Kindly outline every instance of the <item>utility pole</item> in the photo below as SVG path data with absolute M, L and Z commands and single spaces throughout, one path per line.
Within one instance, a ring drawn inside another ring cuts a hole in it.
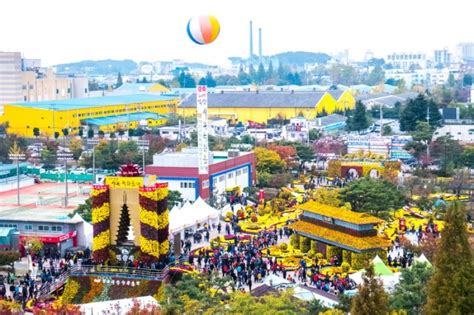
M 96 160 L 95 156 L 96 146 L 99 142 L 99 139 L 88 139 L 87 142 L 88 145 L 92 145 L 92 156 L 93 162 L 92 160 L 93 174 L 93 184 L 97 183 L 96 182 L 96 169 L 95 164 L 96 166 Z
M 16 162 L 17 183 L 17 205 L 20 205 L 20 180 L 19 165 L 19 161 L 25 159 L 25 154 L 21 153 L 20 149 L 17 144 L 16 141 L 10 149 L 9 154 L 9 159 Z
M 430 126 L 430 112 L 429 103 L 427 103 L 427 117 L 428 127 L 432 128 Z M 431 141 L 430 139 L 428 142 L 427 140 L 427 155 L 429 161 L 430 155 L 430 150 L 429 146 Z
M 64 205 L 66 209 L 68 206 L 68 171 L 67 164 L 69 160 L 72 160 L 73 156 L 73 154 L 69 152 L 61 152 L 57 154 L 57 156 L 58 160 L 66 162 L 65 163 L 65 200 Z
M 384 136 L 383 135 L 383 113 L 382 102 L 380 105 L 380 137 Z
M 142 160 L 143 176 L 145 177 L 146 174 L 145 169 L 145 154 L 149 149 L 150 141 L 148 140 L 137 140 L 137 143 L 142 154 Z

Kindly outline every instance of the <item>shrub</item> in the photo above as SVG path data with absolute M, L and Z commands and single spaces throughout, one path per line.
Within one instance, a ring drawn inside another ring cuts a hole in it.
M 279 245 L 280 250 L 284 252 L 286 252 L 288 249 L 288 245 L 285 243 L 283 243 Z
M 343 262 L 341 265 L 342 272 L 347 273 L 350 271 L 350 264 L 346 262 Z
M 306 237 L 300 237 L 300 249 L 303 253 L 307 253 L 310 249 L 310 239 Z
M 292 234 L 290 238 L 290 243 L 295 249 L 299 249 L 300 247 L 300 236 L 297 234 Z

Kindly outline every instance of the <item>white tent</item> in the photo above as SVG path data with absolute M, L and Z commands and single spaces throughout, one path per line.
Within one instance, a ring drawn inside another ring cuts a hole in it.
M 81 246 L 92 248 L 93 232 L 93 226 L 82 218 L 79 214 L 76 213 L 72 218 L 72 220 L 82 221 L 77 230 L 78 245 Z
M 287 287 L 293 286 L 293 283 L 287 280 L 282 277 L 277 276 L 273 274 L 271 274 L 264 280 L 264 284 L 265 284 L 274 288 Z
M 169 228 L 171 233 L 175 233 L 196 225 L 205 223 L 216 222 L 219 220 L 219 211 L 210 206 L 206 203 L 199 197 L 193 204 L 187 203 L 180 209 L 170 212 L 169 221 Z
M 159 303 L 151 296 L 142 296 L 144 297 L 130 298 L 117 300 L 113 300 L 101 302 L 96 302 L 79 305 L 80 309 L 83 314 L 91 315 L 112 314 L 125 314 L 130 311 L 133 306 L 135 300 L 143 307 L 151 306 L 155 306 L 160 307 Z
M 333 307 L 338 304 L 338 300 L 334 295 L 334 298 L 329 298 L 329 294 L 319 294 L 309 289 L 304 287 L 304 286 L 299 285 L 294 287 L 293 292 L 293 297 L 295 297 L 301 300 L 307 301 L 318 300 L 322 303 L 321 304 L 327 307 Z
M 431 267 L 432 265 L 429 260 L 428 260 L 424 254 L 419 255 L 421 256 L 414 258 L 415 262 L 421 263 L 425 263 L 429 266 Z

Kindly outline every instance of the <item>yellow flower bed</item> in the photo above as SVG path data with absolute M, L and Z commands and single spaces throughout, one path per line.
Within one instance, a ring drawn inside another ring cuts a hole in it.
M 169 247 L 170 245 L 168 240 L 165 241 L 160 244 L 159 245 L 160 247 L 159 251 L 160 251 L 159 253 L 163 255 L 164 255 L 168 254 L 169 250 Z
M 155 240 L 149 240 L 145 238 L 142 236 L 140 236 L 140 247 L 141 251 L 155 257 L 159 257 L 160 249 L 160 244 Z
M 110 230 L 107 230 L 102 232 L 95 237 L 94 236 L 93 241 L 92 250 L 95 251 L 102 249 L 110 245 Z
M 318 203 L 314 201 L 309 201 L 297 207 L 300 208 L 299 209 L 317 214 L 324 216 L 329 217 L 343 221 L 356 224 L 368 224 L 372 223 L 375 224 L 379 224 L 384 222 L 383 220 L 367 214 L 365 213 L 361 213 L 348 210 L 339 207 L 335 207 Z
M 60 303 L 65 304 L 70 304 L 79 291 L 80 287 L 79 283 L 73 279 L 69 279 L 67 282 L 66 286 L 62 295 L 59 300 Z
M 100 206 L 102 207 L 92 209 L 92 222 L 93 224 L 98 223 L 109 218 L 110 216 L 110 204 L 107 202 Z
M 169 223 L 169 211 L 168 209 L 160 215 L 158 215 L 158 222 L 157 229 L 162 229 L 166 227 Z
M 140 196 L 142 196 L 152 200 L 158 200 L 157 195 L 156 189 L 155 191 L 140 191 Z
M 149 211 L 141 207 L 140 208 L 140 214 L 139 212 L 140 218 L 140 222 L 148 225 L 156 229 L 158 229 L 158 214 L 155 212 Z
M 156 200 L 161 200 L 167 197 L 168 195 L 168 187 L 165 187 L 161 188 L 157 188 L 156 193 Z
M 102 193 L 106 192 L 109 189 L 92 189 L 91 193 L 89 194 L 93 197 L 95 197 Z

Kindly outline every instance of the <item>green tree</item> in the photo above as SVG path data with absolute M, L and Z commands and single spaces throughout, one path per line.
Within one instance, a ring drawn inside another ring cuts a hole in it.
M 351 314 L 362 315 L 385 315 L 389 313 L 388 302 L 388 296 L 384 289 L 382 282 L 376 278 L 373 265 L 370 265 L 362 277 L 363 283 L 359 286 L 357 295 L 352 299 Z
M 463 86 L 471 86 L 473 82 L 473 79 L 471 74 L 465 74 L 463 77 Z
M 238 80 L 240 85 L 247 85 L 251 83 L 251 79 L 249 75 L 244 71 L 243 66 L 241 63 L 238 75 Z
M 38 127 L 34 127 L 33 130 L 33 134 L 37 139 L 40 135 L 40 129 Z
M 115 88 L 118 88 L 123 85 L 123 80 L 121 74 L 121 72 L 118 72 L 117 80 L 116 83 Z
M 365 177 L 351 182 L 344 188 L 340 192 L 340 197 L 343 202 L 347 202 L 351 204 L 351 209 L 360 212 L 367 212 L 379 217 L 387 217 L 387 211 L 398 209 L 403 206 L 404 201 L 404 197 L 394 184 L 382 179 L 374 179 Z
M 47 170 L 49 169 L 53 169 L 55 167 L 56 161 L 56 151 L 55 151 L 50 148 L 47 147 L 42 149 L 40 155 L 40 160 L 42 164 L 43 162 L 43 168 Z
M 275 72 L 274 74 L 273 64 L 271 60 L 270 60 L 267 71 L 266 76 L 267 80 L 268 78 L 269 80 L 274 78 Z
M 427 122 L 428 110 L 429 112 L 429 122 L 432 127 L 436 127 L 441 125 L 441 114 L 439 113 L 438 106 L 432 99 L 428 99 L 420 94 L 414 99 L 410 99 L 407 104 L 402 110 L 400 116 L 400 129 L 403 131 L 415 131 L 417 128 L 417 122 L 422 121 Z
M 180 204 L 184 201 L 180 192 L 175 190 L 169 190 L 168 195 L 168 204 L 169 208 L 171 208 Z
M 71 139 L 71 141 L 69 143 L 69 147 L 70 151 L 73 155 L 73 159 L 76 161 L 78 161 L 81 156 L 82 152 L 82 141 L 79 139 Z
M 103 130 L 99 130 L 98 133 L 99 138 L 103 139 L 105 135 L 105 132 Z
M 94 136 L 94 130 L 91 128 L 89 128 L 87 132 L 87 138 L 92 139 Z
M 441 240 L 435 253 L 434 266 L 434 273 L 428 285 L 427 303 L 424 311 L 428 314 L 472 314 L 474 307 L 474 261 L 473 252 L 469 245 L 468 236 L 466 228 L 466 211 L 462 205 L 458 202 L 454 202 L 449 208 L 445 216 L 445 226 L 441 235 Z
M 135 163 L 139 163 L 141 160 L 141 156 L 139 152 L 137 142 L 133 141 L 124 141 L 119 143 L 118 148 L 118 155 L 120 158 L 120 164 Z
M 83 136 L 83 127 L 79 127 L 78 135 L 81 139 Z
M 315 157 L 314 151 L 313 151 L 312 147 L 300 143 L 296 143 L 295 145 L 296 151 L 297 156 L 301 164 L 305 163 L 306 162 L 312 161 Z
M 309 130 L 309 140 L 311 141 L 315 141 L 321 138 L 322 134 L 321 130 L 314 128 Z
M 350 116 L 347 122 L 347 126 L 350 131 L 355 131 L 359 132 L 368 128 L 369 127 L 369 123 L 367 117 L 366 109 L 364 104 L 360 101 L 357 101 L 356 104 L 353 114 Z
M 384 125 L 383 128 L 383 135 L 386 136 L 391 135 L 392 133 L 392 129 L 390 125 Z
M 259 84 L 263 84 L 265 82 L 266 76 L 265 70 L 262 62 L 260 62 L 258 68 L 256 76 L 256 82 Z
M 249 69 L 249 77 L 250 75 L 251 82 L 256 82 L 257 76 L 256 77 L 256 72 L 254 68 L 253 64 L 250 64 Z
M 63 128 L 62 131 L 64 137 L 67 137 L 69 134 L 69 129 L 67 128 Z
M 115 132 L 110 132 L 109 138 L 110 136 L 111 139 L 115 139 L 116 137 L 116 136 Z
M 426 142 L 431 142 L 432 137 L 434 131 L 432 126 L 427 123 L 429 122 L 423 121 L 417 121 L 415 130 L 413 130 L 411 134 L 414 141 L 418 141 L 419 142 L 423 141 Z
M 463 165 L 471 169 L 474 168 L 474 146 L 466 146 L 462 154 Z
M 377 85 L 384 82 L 385 76 L 385 74 L 381 66 L 375 66 L 371 72 L 370 73 L 367 79 L 367 84 L 371 86 L 376 85 Z
M 448 81 L 447 82 L 448 86 L 452 88 L 455 87 L 456 83 L 456 81 L 454 77 L 453 73 L 450 73 L 448 77 Z
M 390 308 L 396 310 L 403 310 L 407 311 L 409 315 L 421 314 L 422 309 L 426 302 L 426 287 L 428 282 L 432 275 L 432 267 L 425 263 L 414 263 L 411 267 L 402 270 L 400 281 L 396 286 L 394 291 L 390 298 Z
M 452 176 L 454 168 L 462 165 L 463 159 L 462 161 L 463 147 L 459 143 L 459 141 L 455 140 L 449 135 L 438 138 L 430 144 L 430 148 L 431 156 L 441 161 L 440 170 L 440 175 L 445 176 Z
M 54 131 L 54 137 L 57 141 L 58 137 L 59 139 L 60 133 L 56 131 L 55 133 Z
M 87 198 L 84 202 L 84 203 L 78 205 L 78 207 L 71 213 L 68 216 L 72 218 L 75 214 L 79 214 L 85 221 L 91 223 L 92 221 L 92 203 L 91 198 Z

